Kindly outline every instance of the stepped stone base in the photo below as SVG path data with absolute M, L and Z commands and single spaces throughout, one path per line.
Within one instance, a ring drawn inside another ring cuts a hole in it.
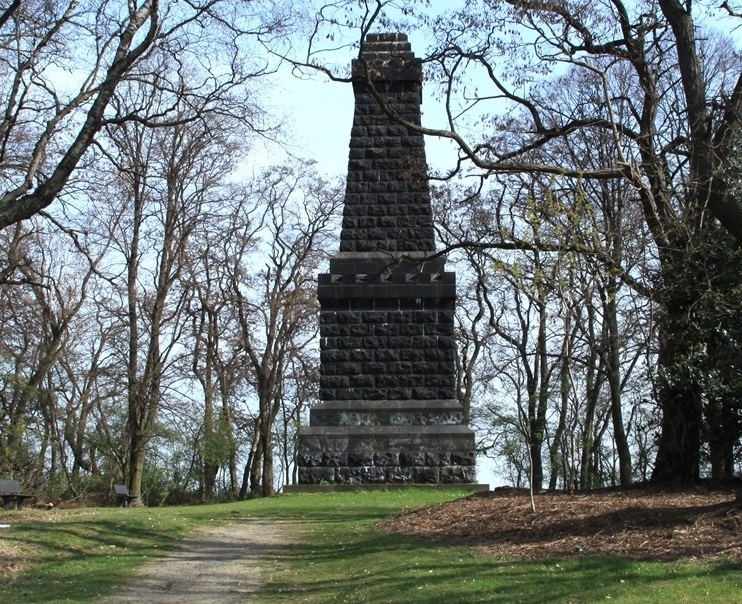
M 302 431 L 297 458 L 299 469 L 299 482 L 303 484 L 372 484 L 376 483 L 445 484 L 465 484 L 475 482 L 475 460 L 472 431 L 464 425 L 430 424 L 426 425 L 384 425 L 310 426 Z
M 403 34 L 369 34 L 351 67 L 355 107 L 349 152 L 348 173 L 339 251 L 330 260 L 330 271 L 318 277 L 318 299 L 320 306 L 320 404 L 310 410 L 310 427 L 300 430 L 296 460 L 299 482 L 304 486 L 406 485 L 410 484 L 471 485 L 475 480 L 475 443 L 473 431 L 466 425 L 464 409 L 456 400 L 455 273 L 445 271 L 445 258 L 436 252 L 423 134 L 391 122 L 377 99 L 410 124 L 421 124 L 422 67 Z
M 419 484 L 413 483 L 397 484 L 389 483 L 387 484 L 363 484 L 359 485 L 343 484 L 305 484 L 285 485 L 283 488 L 283 494 L 310 493 L 347 492 L 358 491 L 385 491 L 406 489 L 411 488 L 434 489 L 453 489 L 460 490 L 465 493 L 472 493 L 485 492 L 490 490 L 490 484 L 472 483 L 458 485 L 446 484 Z

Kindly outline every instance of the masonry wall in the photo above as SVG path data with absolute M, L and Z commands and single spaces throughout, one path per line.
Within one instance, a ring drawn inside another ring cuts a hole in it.
M 340 249 L 330 262 L 330 273 L 319 275 L 321 357 L 320 376 L 320 404 L 310 411 L 310 425 L 300 432 L 297 460 L 300 483 L 466 483 L 474 481 L 474 438 L 456 398 L 454 315 L 456 294 L 455 273 L 445 271 L 445 259 L 436 256 L 423 136 L 391 122 L 378 101 L 409 123 L 419 125 L 422 71 L 403 34 L 368 35 L 361 56 L 352 66 L 356 104 L 350 144 L 348 174 Z

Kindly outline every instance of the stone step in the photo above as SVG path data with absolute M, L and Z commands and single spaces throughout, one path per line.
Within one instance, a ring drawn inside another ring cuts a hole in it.
M 301 435 L 306 438 L 324 436 L 333 438 L 354 437 L 371 437 L 375 438 L 382 437 L 394 438 L 407 437 L 464 436 L 473 436 L 474 432 L 467 425 L 411 425 L 389 426 L 310 426 L 302 429 Z
M 395 426 L 460 425 L 464 424 L 464 414 L 462 406 L 455 400 L 406 400 L 402 401 L 327 401 L 310 409 L 310 426 Z

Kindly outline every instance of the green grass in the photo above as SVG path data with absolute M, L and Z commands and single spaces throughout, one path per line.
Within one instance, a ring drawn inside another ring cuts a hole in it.
M 299 525 L 301 543 L 285 551 L 267 570 L 267 584 L 263 591 L 263 602 L 421 602 L 425 603 L 604 602 L 742 602 L 742 568 L 729 562 L 706 565 L 674 563 L 670 564 L 632 562 L 624 558 L 586 557 L 528 562 L 497 559 L 486 556 L 480 549 L 432 543 L 380 533 L 373 528 L 378 520 L 394 511 L 456 497 L 457 493 L 434 493 L 412 491 L 353 494 L 292 495 L 281 499 L 276 509 L 250 509 L 253 516 L 301 518 L 307 521 Z
M 12 529 L 0 532 L 0 559 L 7 547 L 17 548 L 28 567 L 0 591 L 1 602 L 88 602 L 122 584 L 138 565 L 173 548 L 179 539 L 200 527 L 244 517 L 289 521 L 295 533 L 291 546 L 271 549 L 271 558 L 262 563 L 264 583 L 259 602 L 421 602 L 425 603 L 524 602 L 742 602 L 742 568 L 735 564 L 639 563 L 622 558 L 586 557 L 528 562 L 494 559 L 475 549 L 381 534 L 374 528 L 377 521 L 399 511 L 461 496 L 461 491 L 414 490 L 290 495 L 277 498 L 222 505 L 148 509 L 104 509 L 0 514 L 0 523 L 12 523 Z
M 0 523 L 10 524 L 12 528 L 0 531 L 0 571 L 3 554 L 13 553 L 13 564 L 20 564 L 24 571 L 15 574 L 0 594 L 0 602 L 83 602 L 110 591 L 113 586 L 124 582 L 134 569 L 153 557 L 162 556 L 175 547 L 182 537 L 199 526 L 211 521 L 209 514 L 223 515 L 226 506 L 204 506 L 195 508 L 155 509 L 94 508 L 93 509 L 15 512 L 0 513 Z

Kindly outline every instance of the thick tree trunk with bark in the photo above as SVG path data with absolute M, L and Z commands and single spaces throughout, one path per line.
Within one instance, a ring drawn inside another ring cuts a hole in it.
M 661 291 L 661 314 L 658 323 L 658 401 L 662 414 L 661 433 L 652 481 L 659 483 L 690 484 L 699 479 L 702 421 L 702 392 L 698 363 L 700 341 L 693 313 L 703 286 L 698 283 L 691 257 L 678 251 L 664 254 L 662 266 L 665 277 Z

